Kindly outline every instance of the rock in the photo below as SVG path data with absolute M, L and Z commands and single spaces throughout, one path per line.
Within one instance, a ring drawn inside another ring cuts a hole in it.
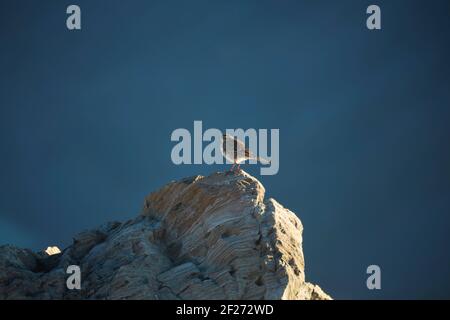
M 197 176 L 170 183 L 146 197 L 141 215 L 125 223 L 113 222 L 75 236 L 73 244 L 60 253 L 45 257 L 27 250 L 9 246 L 0 246 L 0 299 L 315 299 L 332 299 L 317 286 L 305 281 L 302 241 L 302 224 L 297 216 L 274 200 L 264 198 L 265 190 L 258 180 L 244 172 L 237 173 L 216 173 L 207 177 Z M 81 290 L 68 290 L 65 282 L 68 276 L 65 271 L 69 265 L 79 265 L 82 273 Z
M 53 255 L 61 253 L 60 249 L 56 246 L 50 246 L 45 250 L 45 254 L 46 252 L 49 256 L 52 255 Z

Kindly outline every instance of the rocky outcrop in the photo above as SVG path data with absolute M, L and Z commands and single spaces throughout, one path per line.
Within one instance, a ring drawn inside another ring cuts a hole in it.
M 297 216 L 274 200 L 264 198 L 265 190 L 258 180 L 244 172 L 215 173 L 207 177 L 198 176 L 171 183 L 146 197 L 142 213 L 136 219 L 123 223 L 116 222 L 108 223 L 96 229 L 79 234 L 73 240 L 73 244 L 58 254 L 37 253 L 7 245 L 0 247 L 0 299 L 233 299 L 331 299 L 320 288 L 305 281 L 304 260 L 302 249 L 302 225 Z M 69 290 L 66 285 L 67 277 L 66 270 L 69 265 L 78 265 L 81 271 L 81 290 Z

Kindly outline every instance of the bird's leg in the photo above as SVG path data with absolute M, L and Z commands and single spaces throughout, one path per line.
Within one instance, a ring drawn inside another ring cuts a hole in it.
M 238 164 L 237 171 L 240 171 L 240 164 Z
M 233 171 L 234 167 L 235 167 L 236 163 L 234 163 L 230 170 L 230 172 Z

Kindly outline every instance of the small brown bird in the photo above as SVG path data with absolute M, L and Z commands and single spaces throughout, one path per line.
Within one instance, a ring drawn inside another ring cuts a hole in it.
M 255 160 L 260 162 L 264 164 L 270 164 L 271 161 L 253 154 L 249 149 L 245 147 L 245 143 L 239 140 L 235 137 L 227 134 L 223 134 L 222 139 L 222 151 L 223 155 L 228 161 L 233 162 L 233 167 L 229 170 L 232 171 L 237 164 L 237 170 L 240 170 L 240 164 L 248 160 Z M 231 150 L 227 150 L 227 143 L 232 146 Z

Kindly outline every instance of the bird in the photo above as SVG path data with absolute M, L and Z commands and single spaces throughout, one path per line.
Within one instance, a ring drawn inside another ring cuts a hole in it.
M 240 170 L 240 164 L 248 160 L 255 160 L 261 163 L 266 164 L 270 164 L 271 161 L 253 154 L 249 149 L 245 147 L 245 143 L 233 136 L 228 134 L 222 134 L 222 153 L 225 158 L 229 161 L 233 163 L 233 165 L 230 170 L 232 172 L 237 164 L 237 170 Z M 232 150 L 227 150 L 227 143 L 233 146 Z

